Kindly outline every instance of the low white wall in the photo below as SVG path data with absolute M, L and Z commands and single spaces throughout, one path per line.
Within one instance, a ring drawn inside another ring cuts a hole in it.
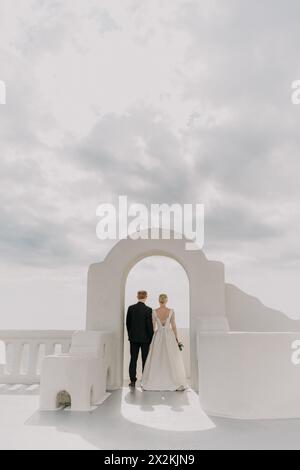
M 293 364 L 291 358 L 293 353 L 292 346 L 293 341 L 300 339 L 300 333 L 234 333 L 220 334 L 208 333 L 198 335 L 199 398 L 203 408 L 208 414 L 245 419 L 292 418 L 300 418 L 300 367 Z
M 190 377 L 190 329 L 182 329 L 178 328 L 178 332 L 179 340 L 184 344 L 184 348 L 182 352 L 186 372 L 189 379 Z M 124 380 L 128 382 L 129 378 L 129 373 L 130 351 L 130 345 L 127 336 L 125 332 L 124 345 Z M 142 374 L 141 353 L 140 355 L 138 365 L 138 379 L 140 379 Z

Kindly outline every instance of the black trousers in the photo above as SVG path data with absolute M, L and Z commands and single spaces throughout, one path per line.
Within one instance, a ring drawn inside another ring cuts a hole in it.
M 139 354 L 140 349 L 141 349 L 142 357 L 142 361 L 143 371 L 145 366 L 145 365 L 149 351 L 150 345 L 150 343 L 140 343 L 130 342 L 130 351 L 131 357 L 129 369 L 130 380 L 135 383 L 137 379 L 136 374 L 137 366 L 137 362 Z

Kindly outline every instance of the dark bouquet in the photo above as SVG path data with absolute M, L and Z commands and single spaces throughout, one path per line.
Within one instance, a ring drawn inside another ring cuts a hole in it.
M 184 347 L 183 343 L 178 341 L 178 346 L 181 352 L 184 348 Z

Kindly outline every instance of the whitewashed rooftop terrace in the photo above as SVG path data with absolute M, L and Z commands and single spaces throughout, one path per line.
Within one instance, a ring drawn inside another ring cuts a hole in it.
M 89 413 L 73 413 L 67 410 L 56 412 L 38 412 L 38 387 L 0 385 L 0 449 L 107 449 L 111 450 L 120 449 L 274 449 L 300 449 L 300 420 L 241 421 L 220 418 L 208 417 L 199 407 L 197 395 L 191 391 L 180 393 L 141 392 L 139 388 L 134 392 L 130 392 L 127 388 L 114 392 L 110 396 L 99 408 Z

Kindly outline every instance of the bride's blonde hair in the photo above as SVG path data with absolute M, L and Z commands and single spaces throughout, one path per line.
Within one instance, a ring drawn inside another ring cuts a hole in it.
M 160 294 L 159 299 L 159 301 L 162 305 L 163 304 L 167 303 L 168 299 L 168 296 L 165 294 Z

